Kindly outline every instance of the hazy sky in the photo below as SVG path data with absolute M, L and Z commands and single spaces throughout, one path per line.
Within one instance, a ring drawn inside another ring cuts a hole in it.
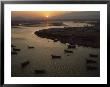
M 79 11 L 13 11 L 11 12 L 12 20 L 24 20 L 22 19 L 27 20 L 42 20 L 46 18 L 47 15 L 48 17 L 48 19 L 99 19 L 100 17 L 100 12 L 96 11 L 81 11 L 83 12 Z
M 58 11 L 60 12 L 56 11 L 13 11 L 12 14 L 11 13 L 13 20 L 15 18 L 16 19 L 20 18 L 27 19 L 25 18 L 30 19 L 41 19 L 46 18 L 47 15 L 49 18 L 57 17 L 71 12 L 66 12 L 62 11 L 64 12 Z

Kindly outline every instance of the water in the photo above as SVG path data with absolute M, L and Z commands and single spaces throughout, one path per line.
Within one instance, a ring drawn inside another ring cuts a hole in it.
M 34 32 L 37 31 L 44 29 L 47 29 L 53 27 L 65 27 L 63 26 L 55 26 L 37 27 L 25 27 L 21 26 L 20 28 L 12 28 L 12 44 L 16 45 L 16 48 L 22 49 L 20 50 L 17 55 L 12 55 L 11 68 L 11 70 L 12 76 L 19 77 L 50 77 L 78 77 L 85 76 L 83 77 L 90 76 L 99 76 L 100 66 L 100 49 L 98 48 L 85 47 L 76 45 L 76 48 L 74 49 L 70 49 L 74 51 L 74 53 L 65 54 L 63 49 L 67 49 L 67 44 L 60 43 L 59 41 L 57 42 L 52 41 L 54 40 L 43 38 L 41 38 L 35 35 Z M 90 53 L 94 53 L 98 55 L 97 59 L 96 57 L 92 59 L 97 61 L 97 63 L 95 64 L 87 64 L 86 61 L 87 59 L 91 59 L 89 55 Z M 41 69 L 46 71 L 46 73 L 41 74 L 37 74 L 33 71 L 39 69 Z M 29 64 L 24 68 L 21 67 L 21 63 L 28 60 L 30 61 L 30 64 Z M 85 67 L 89 66 L 89 65 L 98 67 L 98 69 L 94 70 L 87 70 L 87 68 Z M 52 59 L 51 54 L 60 55 L 61 55 L 61 59 Z M 32 49 L 29 49 L 28 46 L 33 46 L 36 48 Z M 82 26 L 86 25 L 84 24 L 80 24 Z M 70 26 L 72 25 L 70 22 Z M 79 27 L 79 23 L 78 25 Z
M 86 22 L 78 22 L 70 21 L 66 21 L 63 23 L 72 27 L 81 27 L 88 26 L 92 26 L 92 25 Z

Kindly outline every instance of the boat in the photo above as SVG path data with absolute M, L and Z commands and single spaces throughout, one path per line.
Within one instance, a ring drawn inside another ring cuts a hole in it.
M 11 47 L 16 47 L 16 46 L 12 44 Z
M 20 51 L 20 49 L 14 48 L 13 47 L 13 51 Z
M 35 48 L 32 46 L 28 46 L 29 49 Z
M 45 70 L 35 70 L 34 72 L 37 74 L 42 74 L 46 72 Z
M 73 51 L 68 50 L 64 50 L 65 53 L 73 53 Z
M 98 55 L 96 54 L 89 54 L 90 57 L 98 57 Z
M 94 60 L 87 59 L 86 61 L 87 65 L 89 63 L 98 63 Z
M 62 56 L 51 55 L 52 57 L 52 59 L 60 59 L 61 57 Z
M 26 62 L 21 63 L 21 67 L 23 68 L 27 66 L 30 62 L 28 61 L 24 61 Z

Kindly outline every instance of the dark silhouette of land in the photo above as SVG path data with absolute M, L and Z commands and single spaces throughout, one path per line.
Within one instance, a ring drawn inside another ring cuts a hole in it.
M 35 32 L 36 35 L 40 37 L 45 38 L 51 39 L 55 41 L 59 41 L 63 43 L 69 43 L 71 45 L 80 45 L 88 47 L 99 48 L 100 46 L 100 25 L 99 22 L 92 24 L 95 26 L 91 26 L 77 27 L 72 27 L 56 28 L 46 29 L 40 30 Z

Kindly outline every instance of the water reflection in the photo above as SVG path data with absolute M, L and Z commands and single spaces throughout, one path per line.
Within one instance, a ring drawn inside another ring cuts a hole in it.
M 28 76 L 46 77 L 49 76 L 68 76 L 66 77 L 73 76 L 85 76 L 83 77 L 90 76 L 99 76 L 100 66 L 100 49 L 98 48 L 85 47 L 77 45 L 76 46 L 75 48 L 69 50 L 73 51 L 73 53 L 65 53 L 64 50 L 68 48 L 68 44 L 64 44 L 58 41 L 56 42 L 52 41 L 54 40 L 43 38 L 41 38 L 35 35 L 34 32 L 39 30 L 51 28 L 58 27 L 65 27 L 63 26 L 56 26 L 38 27 L 23 27 L 22 25 L 21 29 L 19 28 L 12 28 L 12 44 L 16 46 L 16 48 L 19 48 L 20 50 L 16 55 L 12 55 L 12 68 L 11 66 L 12 76 L 18 77 L 21 76 L 29 77 Z M 61 59 L 52 59 L 52 54 L 61 56 Z M 90 63 L 87 63 L 87 60 L 91 60 L 91 59 L 98 62 L 94 64 Z M 92 54 L 90 53 L 96 54 L 99 56 L 95 58 L 91 58 L 89 54 Z M 23 64 L 24 62 L 26 66 L 25 68 L 21 68 L 21 64 Z M 33 49 L 29 49 L 29 46 L 33 46 L 35 48 Z M 99 69 L 93 69 L 93 67 L 97 67 Z M 27 64 L 26 60 L 30 62 Z M 79 26 L 79 24 L 75 24 L 78 26 Z M 92 66 L 92 71 L 91 69 Z M 43 73 L 38 73 L 41 72 Z M 70 24 L 71 26 L 71 23 Z

